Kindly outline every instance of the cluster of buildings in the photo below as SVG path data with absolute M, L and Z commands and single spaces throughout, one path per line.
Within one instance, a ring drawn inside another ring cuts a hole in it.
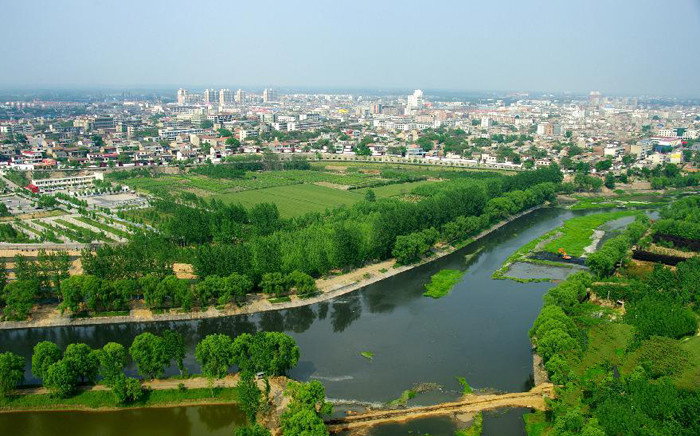
M 360 154 L 373 157 L 516 168 L 562 163 L 565 168 L 582 161 L 594 165 L 599 160 L 612 160 L 614 170 L 630 165 L 653 166 L 669 162 L 681 164 L 696 151 L 700 128 L 700 113 L 696 107 L 640 101 L 635 98 L 608 98 L 596 92 L 580 97 L 531 96 L 524 94 L 505 95 L 501 98 L 475 98 L 467 99 L 430 97 L 418 89 L 407 95 L 281 94 L 269 87 L 261 91 L 210 89 L 194 92 L 180 88 L 174 96 L 114 98 L 81 102 L 51 101 L 13 101 L 0 104 L 0 167 L 30 170 L 72 167 L 105 167 L 131 165 L 164 165 L 186 163 L 220 162 L 235 154 L 261 153 L 266 149 L 279 153 L 314 153 L 321 156 L 340 155 L 347 158 Z

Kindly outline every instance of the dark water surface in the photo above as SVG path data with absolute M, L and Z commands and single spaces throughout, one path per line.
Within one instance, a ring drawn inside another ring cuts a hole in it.
M 417 383 L 438 383 L 443 389 L 416 398 L 412 404 L 425 404 L 456 398 L 459 394 L 458 376 L 465 377 L 472 387 L 514 392 L 529 389 L 532 377 L 531 349 L 527 333 L 541 307 L 543 295 L 552 283 L 519 283 L 507 280 L 492 280 L 490 276 L 508 256 L 523 244 L 556 227 L 569 217 L 596 212 L 541 209 L 516 220 L 456 253 L 330 301 L 294 309 L 206 320 L 8 330 L 0 331 L 0 351 L 12 351 L 27 358 L 27 380 L 33 380 L 29 372 L 31 349 L 38 341 L 51 340 L 63 347 L 72 342 L 83 342 L 98 348 L 110 341 L 119 342 L 128 347 L 135 336 L 146 331 L 158 333 L 166 329 L 176 330 L 184 335 L 188 354 L 185 363 L 191 371 L 200 371 L 193 355 L 196 343 L 209 333 L 224 333 L 234 336 L 244 332 L 267 331 L 285 331 L 296 339 L 301 349 L 300 364 L 289 375 L 301 380 L 318 379 L 325 383 L 328 398 L 361 402 L 383 402 L 393 399 Z M 180 430 L 156 434 L 218 434 L 202 416 L 208 406 L 131 412 L 102 413 L 89 420 L 81 413 L 45 413 L 0 415 L 0 434 L 63 435 L 67 432 L 40 430 L 57 428 L 50 423 L 69 419 L 75 421 L 70 434 L 137 434 L 118 421 L 139 422 L 148 429 L 148 423 L 175 422 L 177 418 L 155 417 L 159 414 L 173 414 L 184 423 Z M 432 275 L 445 268 L 467 271 L 461 281 L 448 296 L 435 300 L 423 296 L 424 286 Z M 505 414 L 485 418 L 484 435 L 489 426 L 497 427 Z M 522 429 L 522 420 L 519 412 L 516 430 L 492 434 L 517 435 Z M 359 354 L 365 350 L 375 354 L 371 362 Z M 450 431 L 435 429 L 432 434 L 451 434 L 454 428 L 450 423 Z M 4 432 L 15 425 L 20 432 Z M 108 430 L 112 424 L 122 431 Z

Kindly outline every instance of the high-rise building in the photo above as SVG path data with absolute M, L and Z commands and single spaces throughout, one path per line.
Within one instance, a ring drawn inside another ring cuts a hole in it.
M 244 90 L 240 89 L 239 88 L 236 92 L 235 97 L 235 101 L 238 105 L 239 104 L 245 103 L 246 99 L 246 93 Z
M 266 88 L 263 93 L 263 102 L 270 102 L 277 101 L 277 92 L 272 89 L 272 88 L 268 89 Z
M 423 94 L 422 90 L 415 90 L 413 94 L 408 96 L 407 103 L 407 110 L 420 110 L 423 106 Z
M 185 89 L 183 89 L 182 88 L 178 90 L 177 95 L 177 101 L 178 105 L 185 105 L 187 102 L 188 91 Z
M 234 102 L 234 96 L 233 92 L 229 89 L 221 89 L 219 92 L 219 105 L 224 106 L 228 105 L 232 105 Z
M 216 92 L 214 89 L 206 89 L 204 92 L 204 103 L 207 104 L 211 105 L 216 104 L 218 100 Z

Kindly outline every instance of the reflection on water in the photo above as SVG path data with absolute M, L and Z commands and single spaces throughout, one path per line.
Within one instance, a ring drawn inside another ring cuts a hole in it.
M 149 436 L 157 435 L 180 436 L 202 436 L 206 435 L 217 436 L 231 436 L 235 428 L 245 423 L 245 416 L 233 405 L 208 406 L 142 409 L 126 410 L 110 412 L 57 412 L 0 414 L 0 434 L 11 436 L 33 436 L 37 435 L 66 436 Z

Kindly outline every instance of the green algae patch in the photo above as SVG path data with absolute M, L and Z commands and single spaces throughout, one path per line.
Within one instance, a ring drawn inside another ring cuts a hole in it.
M 427 297 L 436 298 L 434 299 L 440 298 L 448 294 L 451 290 L 459 281 L 464 273 L 464 272 L 457 270 L 445 269 L 432 276 L 430 283 L 426 284 L 425 287 L 427 291 L 423 295 Z
M 402 392 L 400 397 L 387 403 L 388 406 L 392 408 L 405 407 L 409 400 L 414 399 L 418 392 L 409 389 Z

